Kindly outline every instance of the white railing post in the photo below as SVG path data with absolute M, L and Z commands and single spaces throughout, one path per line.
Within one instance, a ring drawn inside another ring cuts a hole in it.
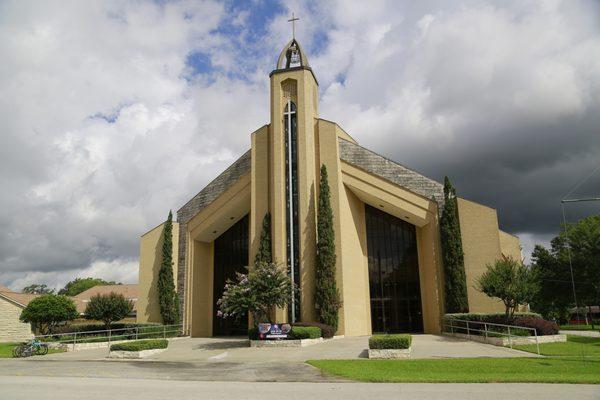
M 137 341 L 138 339 L 138 326 L 136 326 L 135 329 L 135 337 Z
M 512 344 L 512 340 L 510 328 L 510 325 L 508 325 L 508 331 L 509 341 L 509 345 L 511 349 L 513 348 Z
M 485 339 L 487 344 L 488 338 L 488 336 L 487 323 L 484 323 Z
M 73 340 L 73 351 L 75 351 L 76 347 L 77 333 L 78 332 L 75 332 Z
M 112 330 L 109 329 L 108 332 L 108 347 L 110 350 L 111 340 L 111 336 Z
M 167 326 L 163 325 L 163 339 L 166 339 L 166 327 Z
M 535 339 L 536 341 L 537 354 L 540 355 L 540 350 L 538 337 L 537 333 L 537 329 L 534 328 Z
M 469 325 L 469 321 L 467 321 L 466 324 L 468 339 L 469 340 L 471 340 Z

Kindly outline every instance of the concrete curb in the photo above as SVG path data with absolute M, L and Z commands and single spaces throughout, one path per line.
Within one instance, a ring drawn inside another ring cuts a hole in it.
M 151 350 L 133 351 L 110 351 L 108 357 L 112 359 L 139 359 L 146 358 L 163 352 L 167 349 L 149 349 Z
M 404 359 L 411 358 L 412 346 L 407 349 L 368 349 L 368 359 Z

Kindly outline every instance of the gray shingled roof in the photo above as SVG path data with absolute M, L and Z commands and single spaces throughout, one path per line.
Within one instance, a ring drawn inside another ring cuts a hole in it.
M 444 198 L 443 185 L 414 171 L 356 144 L 340 138 L 339 143 L 340 159 L 367 172 L 371 173 L 418 194 L 430 199 L 434 199 L 438 203 L 440 212 L 444 202 Z

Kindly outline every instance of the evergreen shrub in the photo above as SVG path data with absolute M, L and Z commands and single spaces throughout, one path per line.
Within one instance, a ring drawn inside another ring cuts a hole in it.
M 139 351 L 157 349 L 166 349 L 168 346 L 168 341 L 164 339 L 152 339 L 148 340 L 141 340 L 129 342 L 114 344 L 110 346 L 110 351 Z
M 409 334 L 377 334 L 372 336 L 369 340 L 369 349 L 406 349 L 410 348 L 412 341 L 412 336 Z

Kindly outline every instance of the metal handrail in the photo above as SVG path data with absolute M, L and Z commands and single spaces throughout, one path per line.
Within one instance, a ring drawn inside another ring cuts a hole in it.
M 471 332 L 475 332 L 484 333 L 486 340 L 488 339 L 488 333 L 497 334 L 503 336 L 507 336 L 509 341 L 509 347 L 513 349 L 513 336 L 519 336 L 511 334 L 511 328 L 532 331 L 534 336 L 538 355 L 540 355 L 540 350 L 538 337 L 536 328 L 525 327 L 521 326 L 504 324 L 493 323 L 478 321 L 453 319 L 443 320 L 443 327 L 450 327 L 450 331 L 453 335 L 455 330 L 466 330 L 468 340 L 471 340 Z M 500 331 L 492 331 L 488 330 L 488 326 L 507 328 L 508 334 Z M 471 327 L 470 324 L 476 324 L 483 325 L 483 330 Z M 458 326 L 454 324 L 456 322 L 464 323 L 467 326 Z
M 130 327 L 104 330 L 84 331 L 80 331 L 41 335 L 36 335 L 35 339 L 52 338 L 57 338 L 57 340 L 45 341 L 48 343 L 72 344 L 74 350 L 77 343 L 87 342 L 87 339 L 94 339 L 94 341 L 99 343 L 106 342 L 110 345 L 111 341 L 114 341 L 115 336 L 119 338 L 118 340 L 136 340 L 141 337 L 153 335 L 161 335 L 164 339 L 169 334 L 177 332 L 183 335 L 184 329 L 183 324 L 173 324 L 171 325 L 139 325 Z M 144 332 L 145 329 L 152 330 L 148 332 Z M 135 339 L 131 338 L 135 335 Z M 103 341 L 102 339 L 108 339 Z

